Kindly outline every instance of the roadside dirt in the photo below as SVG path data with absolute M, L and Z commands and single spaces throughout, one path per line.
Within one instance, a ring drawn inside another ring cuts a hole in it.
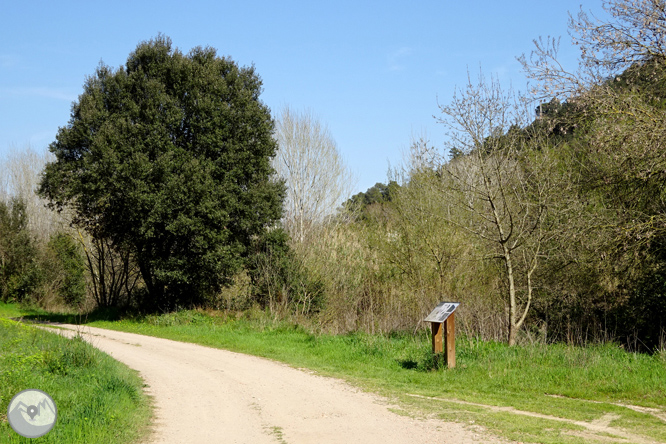
M 57 330 L 63 335 L 72 336 L 78 332 L 96 347 L 139 372 L 148 386 L 147 391 L 154 399 L 156 410 L 150 443 L 239 443 L 324 444 L 329 443 L 390 444 L 449 443 L 462 444 L 507 442 L 459 424 L 433 420 L 421 420 L 393 413 L 388 400 L 361 391 L 340 380 L 320 376 L 265 359 L 201 346 L 134 334 L 88 327 L 58 325 L 69 330 Z

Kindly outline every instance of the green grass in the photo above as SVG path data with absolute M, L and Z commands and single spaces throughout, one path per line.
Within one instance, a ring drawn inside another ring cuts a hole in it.
M 196 311 L 115 321 L 94 320 L 87 325 L 156 336 L 252 354 L 315 370 L 322 374 L 343 378 L 361 387 L 390 397 L 411 415 L 433 415 L 448 420 L 479 424 L 498 434 L 517 441 L 547 443 L 590 443 L 589 437 L 575 436 L 586 429 L 572 421 L 590 423 L 612 414 L 608 425 L 661 442 L 666 442 L 666 422 L 648 413 L 640 413 L 617 404 L 625 404 L 658 409 L 663 413 L 666 406 L 666 360 L 663 355 L 647 355 L 628 353 L 613 344 L 583 348 L 560 345 L 536 345 L 509 347 L 504 344 L 459 338 L 457 342 L 457 369 L 433 371 L 429 337 L 425 332 L 417 336 L 409 334 L 375 335 L 360 334 L 338 335 L 314 334 L 299 326 L 273 322 L 261 316 L 251 319 L 209 315 Z M 550 419 L 536 418 L 499 410 L 495 407 L 507 407 L 554 417 Z M 27 317 L 45 318 L 43 314 L 33 314 Z M 563 418 L 570 422 L 558 421 L 554 418 Z
M 7 318 L 27 316 L 31 316 L 48 315 L 48 313 L 42 310 L 32 310 L 24 307 L 20 307 L 16 304 L 11 304 L 5 303 L 0 301 L 0 318 Z
M 135 442 L 145 435 L 150 418 L 150 403 L 143 391 L 143 382 L 136 373 L 93 347 L 79 338 L 70 340 L 34 327 L 9 320 L 3 317 L 25 314 L 6 304 L 0 304 L 0 443 L 94 443 L 107 444 Z M 6 416 L 8 405 L 14 395 L 27 388 L 36 388 L 47 392 L 54 400 L 58 409 L 58 418 L 55 426 L 48 434 L 36 439 L 22 438 L 11 429 Z

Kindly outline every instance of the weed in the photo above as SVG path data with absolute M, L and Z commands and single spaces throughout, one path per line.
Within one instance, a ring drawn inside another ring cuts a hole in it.
M 10 401 L 15 394 L 27 388 L 40 388 L 52 396 L 59 410 L 58 422 L 52 431 L 39 440 L 45 443 L 98 443 L 102 444 L 131 442 L 141 436 L 147 425 L 150 413 L 142 387 L 142 382 L 136 373 L 94 348 L 79 337 L 69 340 L 54 334 L 26 325 L 0 318 L 0 412 L 6 412 Z M 28 442 L 13 432 L 4 417 L 0 419 L 0 434 L 3 442 L 13 443 Z

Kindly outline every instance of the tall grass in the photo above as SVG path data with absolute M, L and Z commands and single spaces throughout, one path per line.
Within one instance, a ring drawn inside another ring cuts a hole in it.
M 0 443 L 90 443 L 108 444 L 133 442 L 144 435 L 150 416 L 150 405 L 143 391 L 143 382 L 135 372 L 94 348 L 80 338 L 69 340 L 58 335 L 0 317 Z M 52 396 L 58 409 L 58 417 L 54 428 L 45 436 L 33 440 L 21 437 L 12 430 L 6 418 L 8 405 L 14 395 L 28 388 L 40 389 Z
M 426 235 L 430 227 L 419 227 L 416 221 L 402 219 L 400 214 L 381 215 L 395 209 L 377 206 L 372 219 L 363 223 L 344 223 L 321 226 L 316 235 L 299 242 L 292 242 L 292 249 L 306 271 L 307 278 L 320 282 L 323 288 L 323 302 L 320 310 L 314 318 L 326 332 L 337 333 L 360 331 L 371 333 L 388 333 L 394 331 L 416 331 L 429 327 L 421 322 L 436 304 L 444 300 L 462 302 L 458 316 L 460 333 L 499 341 L 506 337 L 506 319 L 495 264 L 478 259 L 475 245 L 465 241 L 458 233 L 445 227 Z

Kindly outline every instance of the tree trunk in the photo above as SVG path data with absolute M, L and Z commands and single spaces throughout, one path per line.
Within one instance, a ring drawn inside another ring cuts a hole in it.
M 508 345 L 513 347 L 516 343 L 517 334 L 519 327 L 517 320 L 517 308 L 515 284 L 514 277 L 514 273 L 510 249 L 505 245 L 503 245 L 505 263 L 509 285 L 509 330 Z

